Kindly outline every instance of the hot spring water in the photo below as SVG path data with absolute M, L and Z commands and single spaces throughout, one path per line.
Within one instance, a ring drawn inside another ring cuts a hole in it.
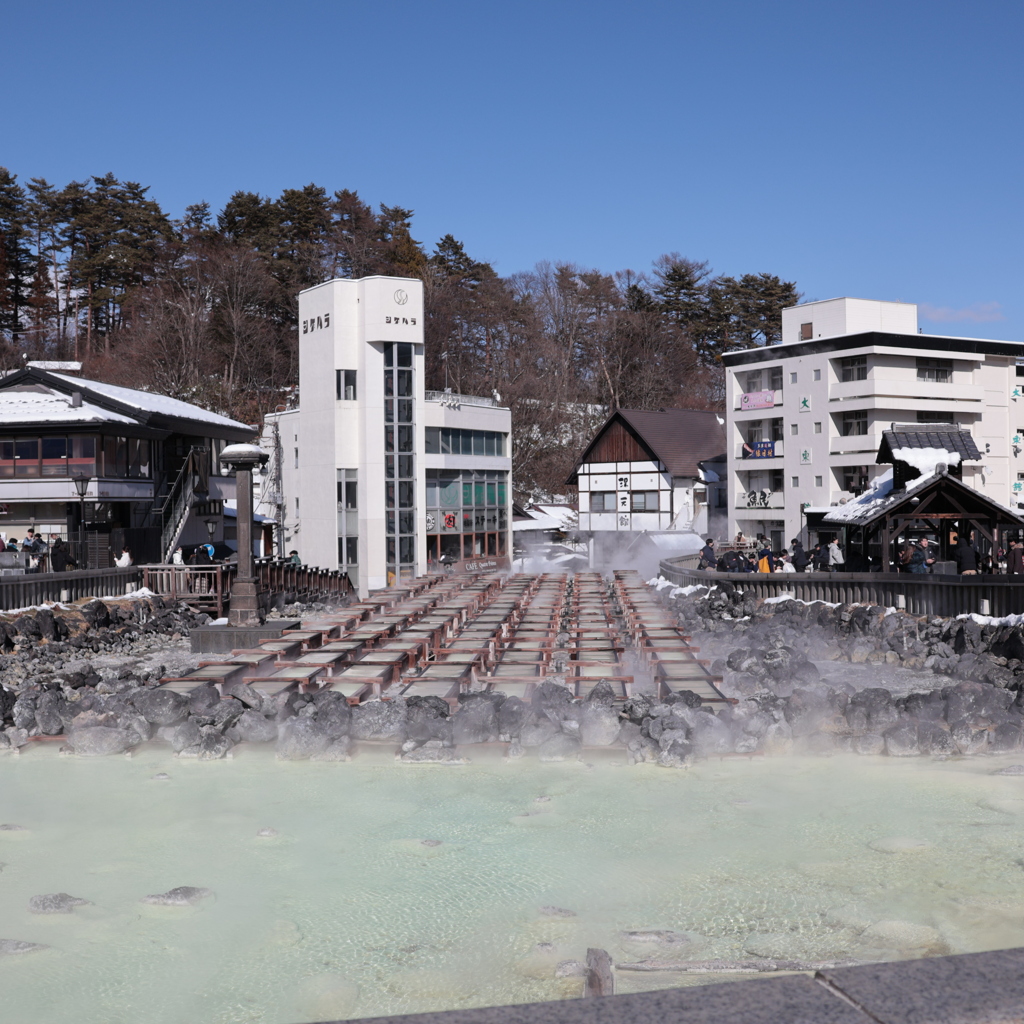
M 1013 759 L 933 761 L 837 757 L 710 760 L 685 771 L 623 766 L 621 756 L 593 764 L 507 763 L 485 752 L 459 768 L 397 766 L 387 751 L 365 751 L 351 764 L 276 762 L 271 752 L 252 749 L 227 762 L 175 761 L 163 749 L 144 748 L 132 759 L 63 759 L 49 746 L 1 761 L 0 821 L 26 827 L 0 832 L 0 937 L 47 944 L 47 951 L 0 957 L 0 987 L 6 1024 L 275 1024 L 557 998 L 580 993 L 579 978 L 555 979 L 558 962 L 584 958 L 588 945 L 607 948 L 616 962 L 764 957 L 886 959 L 1024 945 L 1024 778 L 990 774 Z M 723 976 L 620 973 L 618 991 L 721 980 Z M 27 911 L 30 897 L 58 891 L 92 901 L 68 914 L 36 915 Z M 165 907 L 138 902 L 177 886 L 200 886 L 216 893 L 193 906 Z M 623 933 L 658 928 L 683 933 L 672 943 L 636 941 Z

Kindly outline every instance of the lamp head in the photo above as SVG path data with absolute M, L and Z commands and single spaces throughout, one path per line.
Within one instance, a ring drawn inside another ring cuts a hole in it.
M 224 448 L 219 457 L 219 461 L 224 465 L 233 470 L 246 469 L 250 471 L 257 466 L 265 465 L 269 459 L 269 455 L 256 444 L 233 444 Z

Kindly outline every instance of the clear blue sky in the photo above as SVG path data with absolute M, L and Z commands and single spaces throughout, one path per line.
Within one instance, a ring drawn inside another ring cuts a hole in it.
M 709 261 L 718 273 L 771 272 L 796 281 L 808 300 L 844 295 L 919 302 L 925 331 L 1024 340 L 1024 299 L 1021 288 L 1024 6 L 1017 0 L 967 3 L 944 0 L 778 0 L 533 2 L 185 0 L 159 3 L 58 1 L 4 6 L 0 161 L 23 179 L 38 175 L 58 184 L 107 172 L 151 186 L 151 194 L 173 217 L 200 199 L 218 208 L 238 188 L 270 195 L 309 183 L 357 190 L 365 200 L 414 208 L 414 235 L 431 246 L 448 231 L 505 275 L 547 259 L 600 268 L 642 270 L 667 250 Z

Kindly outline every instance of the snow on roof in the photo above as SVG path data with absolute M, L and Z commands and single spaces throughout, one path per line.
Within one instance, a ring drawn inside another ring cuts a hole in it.
M 212 412 L 195 405 L 155 393 L 126 388 L 102 382 L 61 374 L 53 374 L 53 376 L 73 386 L 84 387 L 117 401 L 144 411 L 156 413 L 175 418 L 195 420 L 221 426 L 247 430 L 252 429 L 247 425 Z
M 135 419 L 106 410 L 86 402 L 77 407 L 72 406 L 71 396 L 38 384 L 0 389 L 0 423 L 10 425 L 29 423 L 58 423 L 109 422 L 135 424 Z
M 567 524 L 564 518 L 545 515 L 536 515 L 530 518 L 519 519 L 513 520 L 512 527 L 514 532 L 531 531 L 544 531 L 555 530 L 559 531 L 569 529 L 573 524 Z
M 844 504 L 829 508 L 826 518 L 829 522 L 838 522 L 853 521 L 868 517 L 879 507 L 887 501 L 893 486 L 893 471 L 890 467 L 873 480 L 868 490 Z
M 891 453 L 894 460 L 898 459 L 916 469 L 924 476 L 933 475 L 937 464 L 945 464 L 949 466 L 957 466 L 961 460 L 961 454 L 956 451 L 931 447 L 917 448 L 907 448 L 893 448 Z

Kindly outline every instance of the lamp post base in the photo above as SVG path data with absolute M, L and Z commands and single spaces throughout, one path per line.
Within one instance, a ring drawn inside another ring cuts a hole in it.
M 252 577 L 246 578 L 236 577 L 232 584 L 230 594 L 230 609 L 228 615 L 229 623 L 233 626 L 245 626 L 257 624 L 262 624 L 265 620 L 265 615 L 260 605 L 256 579 Z

